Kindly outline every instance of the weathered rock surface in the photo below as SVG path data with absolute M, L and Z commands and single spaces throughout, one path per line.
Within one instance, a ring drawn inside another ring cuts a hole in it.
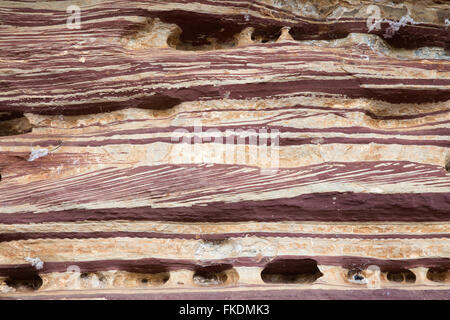
M 183 298 L 266 298 L 277 299 L 338 298 L 449 299 L 450 251 L 450 4 L 440 1 L 197 1 L 2 1 L 0 9 L 0 298 Z M 73 15 L 80 8 L 79 29 Z

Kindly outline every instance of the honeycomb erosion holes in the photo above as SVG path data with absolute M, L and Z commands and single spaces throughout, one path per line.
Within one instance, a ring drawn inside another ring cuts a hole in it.
M 238 273 L 234 270 L 232 265 L 226 264 L 222 264 L 220 265 L 214 265 L 202 267 L 196 267 L 194 271 L 193 280 L 195 285 L 200 286 L 220 286 L 236 284 L 239 278 Z
M 414 273 L 409 270 L 401 270 L 399 271 L 395 271 L 387 272 L 387 279 L 392 282 L 401 283 L 415 283 L 416 279 L 416 277 Z
M 316 261 L 309 259 L 295 260 L 297 259 L 278 259 L 266 265 L 261 274 L 262 280 L 266 283 L 281 283 L 288 284 L 301 283 L 303 284 L 312 283 L 323 275 L 318 268 Z
M 235 15 L 225 18 L 219 15 L 180 11 L 175 10 L 167 12 L 143 12 L 142 16 L 147 17 L 145 22 L 129 26 L 124 30 L 123 37 L 128 38 L 134 38 L 142 36 L 149 32 L 167 35 L 164 43 L 158 41 L 156 47 L 166 44 L 174 49 L 191 51 L 198 50 L 215 50 L 233 48 L 239 44 L 238 38 L 245 30 L 249 30 L 250 39 L 254 44 L 261 43 L 272 43 L 279 39 L 283 28 L 287 29 L 291 40 L 296 41 L 321 40 L 334 40 L 347 38 L 350 33 L 367 33 L 367 27 L 364 20 L 354 26 L 344 23 L 334 22 L 336 23 L 322 24 L 309 22 L 289 23 L 244 15 Z M 392 36 L 384 36 L 390 24 L 384 21 L 379 29 L 370 33 L 378 36 L 393 48 L 410 50 L 434 46 L 448 49 L 450 41 L 445 34 L 440 35 L 438 30 L 435 37 L 424 37 L 415 30 L 416 26 L 406 24 Z
M 34 275 L 30 275 L 25 277 L 14 277 L 8 278 L 4 281 L 7 286 L 12 288 L 16 290 L 16 292 L 22 292 L 37 291 L 41 287 L 43 283 L 42 279 L 39 275 L 35 274 Z
M 164 285 L 170 278 L 170 272 L 149 273 L 141 272 L 117 271 L 97 271 L 95 272 L 85 272 L 80 274 L 80 285 L 82 288 L 91 289 L 102 288 L 106 289 L 117 288 L 141 288 L 156 287 Z
M 40 290 L 46 291 L 53 290 L 73 290 L 77 289 L 90 290 L 124 289 L 131 288 L 150 289 L 168 284 L 173 272 L 177 273 L 177 270 L 169 271 L 161 271 L 163 267 L 159 266 L 145 270 L 141 269 L 137 270 L 86 271 L 79 273 L 50 273 L 38 274 L 34 268 L 27 267 L 20 270 L 4 271 L 0 286 L 1 292 L 10 292 L 11 289 L 18 294 Z M 316 261 L 311 259 L 294 259 L 278 258 L 273 261 L 267 263 L 260 273 L 260 278 L 265 285 L 290 285 L 311 286 L 319 279 L 325 276 L 320 284 L 324 286 L 330 278 L 337 280 L 347 278 L 344 282 L 336 282 L 346 286 L 368 286 L 374 275 L 370 269 L 350 269 L 340 268 L 333 270 L 325 269 L 324 273 L 320 272 Z M 206 266 L 195 265 L 191 272 L 182 273 L 183 277 L 176 276 L 176 282 L 169 283 L 170 286 L 218 287 L 236 286 L 241 281 L 239 272 L 230 264 L 215 264 Z M 381 272 L 379 280 L 385 286 L 395 288 L 415 285 L 417 276 L 411 270 L 385 266 Z M 449 270 L 444 267 L 432 267 L 426 272 L 427 284 L 443 285 L 449 282 Z M 247 270 L 243 279 L 244 283 L 249 275 Z M 255 280 L 256 272 L 251 278 Z M 187 278 L 190 274 L 192 279 Z
M 364 274 L 363 270 L 357 269 L 350 269 L 352 270 L 348 270 L 347 277 L 347 278 L 350 283 L 357 284 L 366 284 L 366 278 Z
M 435 282 L 444 283 L 449 283 L 450 281 L 450 270 L 445 268 L 430 268 L 427 272 L 426 276 L 428 280 Z

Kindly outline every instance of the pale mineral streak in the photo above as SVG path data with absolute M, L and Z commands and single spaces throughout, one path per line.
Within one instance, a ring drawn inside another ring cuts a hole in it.
M 39 270 L 43 269 L 44 264 L 45 263 L 38 258 L 39 257 L 34 258 L 26 257 L 25 260 L 31 263 L 32 266 Z
M 344 1 L 340 0 L 176 1 L 99 0 L 95 1 L 2 1 L 0 7 L 0 299 L 130 298 L 263 299 L 450 299 L 450 33 L 449 24 L 450 4 L 443 1 Z

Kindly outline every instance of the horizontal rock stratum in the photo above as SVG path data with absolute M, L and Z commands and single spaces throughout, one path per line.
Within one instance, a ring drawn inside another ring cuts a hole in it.
M 443 1 L 349 1 L 335 0 L 173 1 L 97 0 L 93 1 L 1 1 L 0 7 L 0 299 L 61 299 L 66 298 L 159 299 L 450 299 L 450 4 Z

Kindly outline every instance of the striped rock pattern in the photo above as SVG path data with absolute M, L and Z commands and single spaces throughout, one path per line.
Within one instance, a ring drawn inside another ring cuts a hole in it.
M 2 1 L 0 10 L 0 299 L 106 298 L 111 299 L 253 299 L 450 299 L 450 54 L 450 5 L 439 1 L 299 1 L 258 0 L 212 1 L 95 0 L 91 1 Z

